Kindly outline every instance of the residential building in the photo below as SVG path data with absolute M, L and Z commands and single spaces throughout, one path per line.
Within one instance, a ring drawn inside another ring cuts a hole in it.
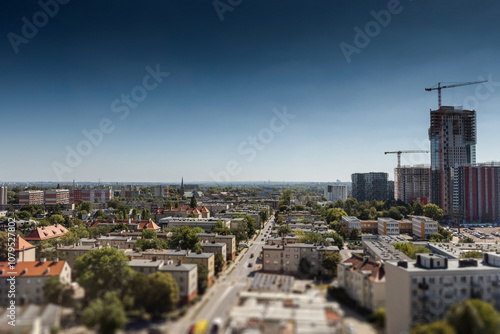
M 136 241 L 131 238 L 133 237 L 119 236 L 101 236 L 96 238 L 98 244 L 102 246 L 105 246 L 120 249 L 133 249 L 133 246 L 135 242 Z
M 416 260 L 398 261 L 390 261 L 385 263 L 386 279 L 386 330 L 388 334 L 397 334 L 409 331 L 415 325 L 443 319 L 450 307 L 454 304 L 460 303 L 463 299 L 480 299 L 493 305 L 500 310 L 500 253 L 483 253 L 483 259 L 451 259 L 435 254 L 417 254 Z
M 58 238 L 63 235 L 69 232 L 65 227 L 60 224 L 55 224 L 57 225 L 52 225 L 48 226 L 35 228 L 25 239 L 27 241 L 33 243 L 38 243 L 45 240 L 49 240 Z
M 47 279 L 54 276 L 58 277 L 61 283 L 66 284 L 71 284 L 71 269 L 67 262 L 56 259 L 53 261 L 48 261 L 41 259 L 40 261 L 24 262 L 17 262 L 14 266 L 13 270 L 8 262 L 0 262 L 0 279 L 5 283 L 7 278 L 15 277 L 16 293 L 15 295 L 16 305 L 35 304 L 42 304 L 47 302 L 43 292 L 43 287 Z M 3 306 L 9 305 L 10 299 L 8 296 L 9 285 L 3 284 L 0 287 L 0 305 Z
M 28 190 L 26 191 L 21 191 L 19 194 L 19 204 L 22 205 L 33 205 L 37 204 L 42 205 L 44 204 L 44 192 L 40 190 Z
M 439 206 L 447 216 L 452 214 L 454 176 L 454 168 L 464 164 L 476 164 L 476 112 L 473 110 L 464 110 L 461 108 L 455 108 L 451 106 L 442 106 L 439 110 L 430 110 L 430 122 L 429 137 L 431 149 L 431 202 Z
M 337 278 L 338 286 L 344 289 L 351 299 L 355 300 L 357 305 L 365 309 L 373 312 L 377 307 L 385 307 L 385 289 L 386 287 L 384 266 L 381 262 L 370 260 L 369 257 L 363 257 L 353 254 L 350 258 L 339 264 L 337 270 Z
M 455 174 L 453 196 L 453 213 L 458 221 L 467 223 L 474 222 L 481 223 L 500 222 L 500 162 L 487 163 L 474 165 L 462 165 L 455 169 Z
M 394 198 L 394 183 L 389 181 L 387 173 L 382 173 L 372 172 L 370 173 L 358 173 L 352 174 L 352 197 L 357 199 L 359 201 L 365 201 L 378 200 L 385 201 Z
M 36 253 L 35 246 L 31 244 L 18 235 L 16 235 L 16 237 L 14 251 L 16 262 L 31 262 L 36 260 Z
M 188 226 L 192 228 L 199 227 L 203 229 L 204 231 L 209 232 L 216 227 L 218 221 L 223 221 L 227 227 L 230 227 L 230 220 L 220 220 L 212 218 L 184 218 L 170 217 L 168 218 L 164 218 L 160 219 L 159 223 L 162 228 L 167 228 L 171 229 L 177 227 Z
M 58 305 L 49 303 L 50 304 L 42 305 L 30 304 L 23 306 L 16 305 L 15 310 L 15 326 L 11 326 L 5 325 L 0 328 L 0 334 L 17 334 L 21 333 L 38 334 L 45 334 L 53 332 L 54 328 L 60 328 L 61 321 L 62 307 Z M 0 319 L 6 319 L 6 324 L 12 311 L 7 307 L 0 307 Z
M 56 250 L 61 252 L 65 254 L 65 260 L 73 270 L 76 259 L 84 255 L 93 250 L 100 250 L 103 246 L 95 244 L 83 244 L 81 241 L 79 244 L 67 245 L 57 245 Z
M 399 168 L 395 168 L 395 199 L 403 201 L 406 203 L 410 203 L 416 200 L 425 205 L 430 202 L 430 166 L 418 165 L 420 166 L 403 166 Z
M 194 215 L 196 219 L 197 218 L 210 218 L 210 211 L 204 206 L 197 206 L 196 208 L 192 208 L 189 206 L 178 206 L 180 207 L 159 208 L 152 213 L 155 217 L 155 221 L 160 221 L 160 219 L 168 217 L 181 217 L 186 218 L 190 215 Z
M 314 244 L 302 243 L 292 243 L 294 244 L 274 245 L 263 245 L 262 250 L 263 261 L 262 268 L 263 272 L 282 274 L 289 274 L 294 275 L 300 272 L 304 273 L 308 273 L 316 275 L 323 274 L 329 274 L 328 270 L 324 269 L 321 265 L 322 257 L 325 252 L 337 252 L 340 250 L 335 246 L 318 246 Z
M 192 264 L 203 264 L 207 268 L 208 272 L 208 278 L 207 276 L 208 286 L 212 284 L 215 274 L 215 257 L 214 253 L 207 253 L 197 252 L 195 253 L 190 253 L 185 256 L 181 263 Z
M 52 189 L 54 190 L 49 190 L 45 191 L 44 196 L 45 205 L 67 204 L 71 203 L 70 202 L 69 197 L 69 190 L 67 189 Z
M 200 238 L 200 242 L 207 242 L 226 243 L 226 261 L 233 260 L 236 256 L 236 237 L 233 235 L 220 235 L 213 233 L 197 233 Z
M 7 186 L 0 186 L 0 205 L 7 205 L 8 196 L 7 193 L 8 189 Z
M 107 186 L 101 186 L 90 189 L 79 188 L 70 190 L 70 203 L 78 203 L 81 201 L 85 201 L 93 203 L 99 202 L 101 203 L 105 203 L 114 198 L 114 194 L 112 188 Z
M 241 291 L 239 295 L 239 301 L 231 310 L 229 314 L 228 327 L 230 333 L 259 333 L 263 334 L 290 333 L 341 333 L 343 324 L 343 312 L 338 303 L 326 300 L 322 295 L 310 294 L 298 294 L 290 292 L 246 291 Z
M 160 268 L 164 265 L 165 261 L 163 260 L 159 260 L 153 259 L 151 260 L 133 259 L 129 261 L 129 265 L 132 269 L 145 275 L 147 275 L 155 273 L 160 270 Z
M 169 273 L 175 280 L 179 288 L 181 303 L 188 304 L 197 296 L 198 292 L 198 272 L 196 264 L 190 264 L 181 261 L 171 264 L 165 264 L 159 268 L 160 272 Z
M 416 236 L 420 238 L 425 239 L 428 235 L 438 233 L 438 223 L 431 219 L 427 217 L 419 216 L 409 216 L 412 221 L 412 233 Z
M 227 248 L 226 243 L 215 242 L 215 240 L 211 242 L 205 241 L 206 242 L 201 242 L 202 251 L 205 253 L 209 253 L 220 254 L 223 256 L 224 262 L 226 261 L 227 257 Z
M 348 193 L 347 189 L 347 185 L 337 185 L 333 184 L 331 185 L 326 185 L 325 188 L 324 195 L 327 199 L 327 200 L 331 202 L 335 202 L 339 200 L 344 201 L 347 199 Z
M 368 240 L 366 239 L 362 242 L 364 254 L 368 255 L 372 259 L 376 261 L 401 260 L 410 260 L 410 258 L 400 251 L 396 249 L 393 245 L 391 238 L 396 238 L 393 236 L 382 236 L 378 235 L 376 240 Z M 401 242 L 405 242 L 403 238 L 401 238 Z
M 361 233 L 373 234 L 377 234 L 378 232 L 378 221 L 376 220 L 361 220 L 356 217 L 352 216 L 343 216 L 342 221 L 346 227 L 347 226 L 351 231 L 354 228 L 358 229 Z

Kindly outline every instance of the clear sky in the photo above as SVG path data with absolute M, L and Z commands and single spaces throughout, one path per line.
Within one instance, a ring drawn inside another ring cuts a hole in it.
M 423 90 L 440 82 L 463 82 L 489 78 L 494 82 L 488 86 L 477 85 L 443 90 L 443 105 L 463 105 L 477 109 L 478 129 L 477 161 L 499 160 L 500 122 L 499 23 L 500 2 L 496 1 L 360 1 L 307 0 L 135 1 L 62 1 L 56 9 L 52 0 L 42 0 L 51 16 L 47 15 L 36 1 L 3 1 L 0 13 L 0 120 L 2 127 L 2 161 L 0 165 L 0 181 L 139 181 L 177 182 L 183 175 L 185 182 L 223 180 L 323 181 L 349 181 L 351 173 L 372 171 L 393 173 L 396 155 L 384 155 L 384 151 L 428 149 L 429 110 L 437 108 L 437 93 Z M 403 156 L 403 164 L 429 163 L 428 155 Z M 93 143 L 83 134 L 84 130 L 93 134 Z

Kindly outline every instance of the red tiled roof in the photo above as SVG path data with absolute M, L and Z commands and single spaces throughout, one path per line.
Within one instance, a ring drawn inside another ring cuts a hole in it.
M 37 241 L 46 240 L 59 237 L 69 232 L 68 231 L 63 225 L 57 224 L 57 225 L 53 225 L 44 227 L 41 227 L 37 228 L 28 235 L 25 239 L 25 240 L 30 241 Z
M 157 230 L 161 228 L 151 220 L 148 221 L 144 220 L 143 222 L 142 220 L 137 229 L 140 230 L 144 229 L 149 230 Z
M 380 281 L 385 279 L 385 271 L 380 262 L 374 261 L 369 259 L 365 259 L 354 254 L 353 254 L 351 258 L 344 261 L 343 263 L 352 263 L 351 271 L 371 271 L 370 280 L 373 281 Z
M 168 212 L 179 211 L 186 211 L 189 215 L 189 213 L 200 214 L 201 212 L 205 212 L 206 213 L 210 211 L 204 206 L 197 206 L 199 207 L 193 209 L 189 206 L 179 206 L 178 208 L 174 207 L 166 208 L 159 208 L 155 210 L 153 214 L 168 214 Z
M 24 249 L 25 250 L 35 248 L 35 246 L 31 244 L 18 235 L 16 237 L 15 247 L 15 251 L 19 251 Z
M 60 275 L 66 262 L 64 261 L 58 261 L 57 263 L 52 261 L 45 261 L 45 263 L 41 263 L 40 261 L 32 261 L 28 262 L 19 262 L 14 265 L 15 269 L 10 269 L 10 266 L 8 262 L 0 262 L 0 278 L 11 277 L 9 276 L 22 277 L 35 277 L 56 276 Z

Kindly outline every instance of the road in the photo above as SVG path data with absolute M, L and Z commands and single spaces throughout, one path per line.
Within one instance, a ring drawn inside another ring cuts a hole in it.
M 271 219 L 259 233 L 253 242 L 249 242 L 250 246 L 247 251 L 243 250 L 230 267 L 226 269 L 206 292 L 202 299 L 195 306 L 190 308 L 186 315 L 176 322 L 167 324 L 168 333 L 187 333 L 191 325 L 197 321 L 203 319 L 211 320 L 218 317 L 222 318 L 225 323 L 232 307 L 237 301 L 238 294 L 251 282 L 254 272 L 260 270 L 261 264 L 256 265 L 256 260 L 265 242 L 264 234 L 275 220 Z M 249 262 L 253 262 L 253 267 L 248 267 Z M 255 254 L 254 258 L 250 258 L 251 253 Z

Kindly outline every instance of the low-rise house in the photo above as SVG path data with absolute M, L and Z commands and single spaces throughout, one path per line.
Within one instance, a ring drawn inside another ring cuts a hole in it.
M 47 303 L 43 291 L 43 287 L 47 279 L 54 276 L 58 277 L 61 283 L 66 284 L 71 284 L 71 269 L 67 262 L 56 259 L 53 261 L 48 261 L 41 259 L 40 261 L 24 262 L 17 262 L 12 270 L 8 262 L 0 262 L 0 279 L 5 283 L 0 286 L 0 306 L 10 305 L 10 300 L 8 292 L 10 288 L 7 280 L 14 276 L 15 280 L 16 293 L 15 295 L 16 305 L 37 304 Z
M 119 236 L 102 236 L 97 238 L 97 243 L 102 246 L 107 246 L 120 249 L 132 249 L 135 242 L 131 237 Z
M 356 301 L 357 305 L 372 312 L 379 307 L 385 306 L 385 270 L 381 262 L 371 260 L 367 257 L 352 255 L 352 257 L 339 264 L 337 270 L 337 278 L 338 286 L 344 289 L 350 298 Z
M 58 238 L 65 234 L 69 232 L 65 227 L 59 224 L 48 226 L 36 228 L 24 239 L 31 243 L 38 243 L 45 240 L 50 240 Z
M 205 241 L 208 242 L 225 243 L 226 245 L 226 259 L 227 261 L 232 260 L 236 257 L 236 237 L 233 235 L 220 235 L 213 233 L 198 233 L 201 242 Z
M 103 247 L 95 243 L 93 244 L 83 244 L 81 241 L 80 243 L 71 245 L 57 245 L 56 250 L 61 252 L 65 254 L 65 259 L 68 263 L 73 270 L 76 259 L 84 255 L 93 250 L 98 250 Z
M 179 288 L 181 303 L 187 304 L 197 296 L 198 292 L 198 272 L 196 264 L 187 264 L 180 261 L 172 264 L 165 264 L 160 268 L 160 272 L 169 273 L 176 281 Z
M 212 242 L 202 242 L 201 244 L 202 250 L 204 253 L 208 253 L 221 254 L 223 257 L 225 263 L 227 256 L 227 247 L 225 243 L 216 243 L 215 240 Z
M 15 246 L 14 250 L 16 261 L 17 262 L 31 262 L 36 260 L 36 247 L 28 242 L 18 235 L 16 235 Z

